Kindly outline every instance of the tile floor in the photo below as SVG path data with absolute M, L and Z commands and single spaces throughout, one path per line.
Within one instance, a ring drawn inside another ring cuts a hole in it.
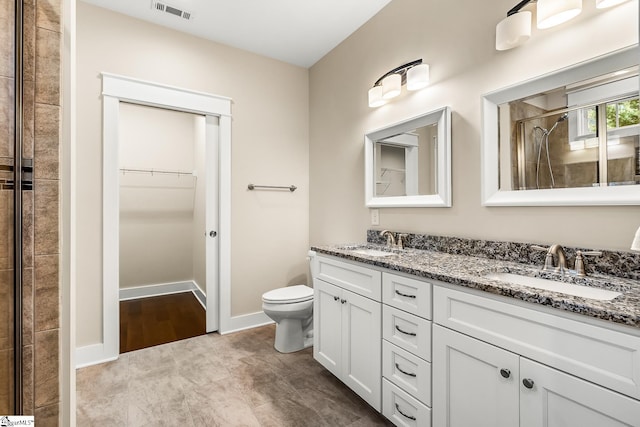
M 211 334 L 122 354 L 117 361 L 80 369 L 77 373 L 77 426 L 211 426 L 349 426 L 353 427 L 390 426 L 392 425 L 313 359 L 311 348 L 296 353 L 280 354 L 273 349 L 275 327 L 271 325 L 228 335 Z

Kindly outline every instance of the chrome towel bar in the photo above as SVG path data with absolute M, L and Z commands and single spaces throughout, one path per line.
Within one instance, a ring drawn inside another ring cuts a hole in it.
M 294 185 L 288 186 L 276 186 L 260 185 L 248 184 L 248 190 L 261 189 L 287 189 L 292 192 L 293 192 L 298 188 Z

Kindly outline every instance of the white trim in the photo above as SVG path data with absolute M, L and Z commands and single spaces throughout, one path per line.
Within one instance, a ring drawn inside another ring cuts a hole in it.
M 76 348 L 75 353 L 75 368 L 78 369 L 85 367 L 99 364 L 116 360 L 118 356 L 112 357 L 114 356 L 105 357 L 106 349 L 104 348 L 104 344 L 100 343 Z
M 204 115 L 210 117 L 218 117 L 219 171 L 219 213 L 218 242 L 219 248 L 218 289 L 207 289 L 207 331 L 211 332 L 218 323 L 216 317 L 220 316 L 220 325 L 230 324 L 230 248 L 231 228 L 230 224 L 231 144 L 231 100 L 227 98 L 102 72 L 103 93 L 103 337 L 104 343 L 101 356 L 94 359 L 113 360 L 119 356 L 119 270 L 118 266 L 119 254 L 118 236 L 119 222 L 119 196 L 118 151 L 119 137 L 118 126 L 119 105 L 121 101 Z M 204 135 L 208 143 L 213 139 L 211 135 Z M 206 133 L 215 127 L 206 126 Z M 219 291 L 220 301 L 216 300 Z
M 262 326 L 274 323 L 275 322 L 262 311 L 249 314 L 231 317 L 228 324 L 228 329 L 219 331 L 221 335 L 237 332 Z
M 206 310 L 207 305 L 207 301 L 205 293 L 201 290 L 199 286 L 194 281 L 195 289 L 191 289 L 194 295 L 198 300 L 202 307 Z
M 119 300 L 124 301 L 134 299 L 153 297 L 178 293 L 194 291 L 198 288 L 194 281 L 181 281 L 183 282 L 178 282 L 155 284 L 124 288 L 120 288 L 119 293 Z
M 531 80 L 486 94 L 482 98 L 482 136 L 481 159 L 482 172 L 481 177 L 482 206 L 583 206 L 606 205 L 640 205 L 640 186 L 635 185 L 596 187 L 510 191 L 499 189 L 499 142 L 498 106 L 502 104 L 604 74 L 637 65 L 640 51 L 637 44 L 632 46 Z

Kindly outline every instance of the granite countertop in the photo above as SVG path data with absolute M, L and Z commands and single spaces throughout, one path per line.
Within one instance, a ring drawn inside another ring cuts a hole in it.
M 466 255 L 449 254 L 437 251 L 415 249 L 391 250 L 383 245 L 365 244 L 318 246 L 312 246 L 311 249 L 317 252 L 413 275 L 514 298 L 531 303 L 539 304 L 612 322 L 640 328 L 640 281 L 595 273 L 583 278 L 567 275 L 561 276 L 552 272 L 542 272 L 540 267 L 513 262 Z M 590 286 L 620 292 L 621 295 L 609 301 L 603 301 L 579 297 L 490 279 L 484 275 L 495 272 L 508 272 L 523 275 L 558 280 L 580 286 Z M 365 248 L 393 252 L 388 256 L 370 256 L 353 252 Z

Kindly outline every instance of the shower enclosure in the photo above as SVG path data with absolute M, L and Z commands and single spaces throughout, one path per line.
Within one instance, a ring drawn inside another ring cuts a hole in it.
M 0 68 L 2 108 L 4 113 L 0 119 L 1 137 L 0 150 L 0 228 L 2 246 L 0 253 L 0 311 L 2 318 L 0 322 L 0 388 L 0 415 L 22 414 L 22 351 L 23 346 L 22 333 L 22 275 L 23 271 L 22 254 L 22 212 L 23 196 L 22 191 L 27 183 L 22 172 L 27 163 L 23 158 L 22 133 L 23 129 L 22 100 L 23 93 L 22 68 L 22 2 L 4 1 L 2 5 L 3 25 L 3 37 L 11 43 L 3 43 Z
M 615 186 L 640 184 L 640 114 L 637 75 L 637 67 L 587 82 L 561 88 L 502 105 L 506 128 L 511 135 L 501 134 L 501 141 L 507 142 L 501 161 L 508 161 L 509 167 L 500 169 L 509 178 L 511 189 L 520 190 Z
M 62 111 L 60 97 L 62 45 L 61 0 L 34 1 L 2 0 L 0 4 L 0 120 L 0 415 L 34 415 L 42 425 L 58 425 L 60 410 L 60 286 L 60 135 Z

